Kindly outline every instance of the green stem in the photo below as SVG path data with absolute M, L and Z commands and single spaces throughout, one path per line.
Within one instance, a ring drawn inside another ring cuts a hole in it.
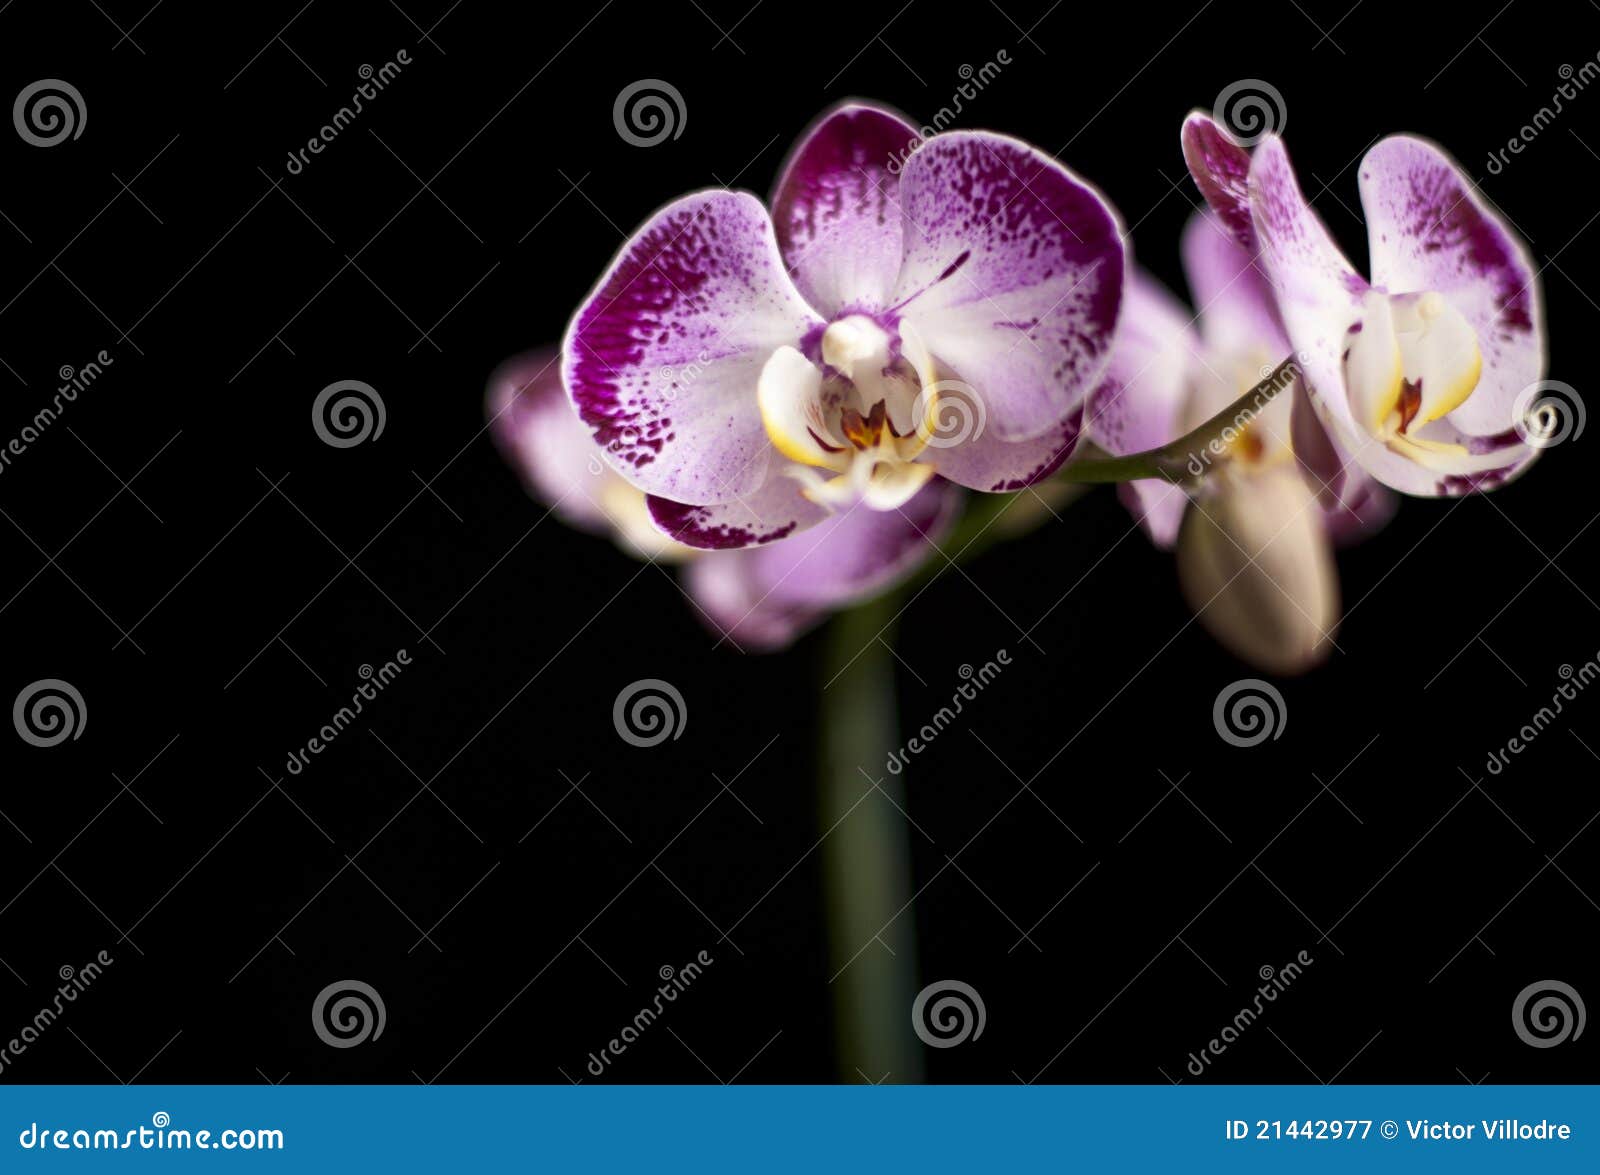
M 900 594 L 893 591 L 835 616 L 828 631 L 820 709 L 822 867 L 826 892 L 839 1071 L 843 1081 L 915 1083 L 923 1079 L 922 1052 L 910 1022 L 918 969 L 912 894 L 912 867 L 903 776 L 887 774 L 884 763 L 899 743 L 892 648 Z
M 899 743 L 892 645 L 905 587 L 837 614 L 828 628 L 820 711 L 821 858 L 826 896 L 839 1068 L 843 1081 L 921 1082 L 923 1054 L 910 1022 L 918 975 L 912 894 L 912 865 L 903 775 L 887 773 L 884 763 Z M 1292 357 L 1229 406 L 1186 435 L 1160 448 L 1125 456 L 1090 456 L 1072 461 L 1045 484 L 1017 494 L 974 494 L 956 528 L 939 547 L 948 561 L 962 563 L 1040 519 L 1052 491 L 1060 506 L 1088 485 L 1156 477 L 1180 483 L 1201 477 L 1239 431 L 1299 374 Z M 921 577 L 936 573 L 947 563 L 930 559 Z M 1025 517 L 1008 516 L 1015 505 Z
M 1117 457 L 1093 457 L 1072 461 L 1056 474 L 1055 480 L 1083 484 L 1115 483 L 1147 478 L 1159 478 L 1176 483 L 1197 480 L 1225 452 L 1230 432 L 1237 432 L 1264 408 L 1278 394 L 1293 383 L 1299 372 L 1294 356 L 1290 356 L 1281 362 L 1270 374 L 1232 403 L 1189 433 L 1164 446 L 1138 453 Z

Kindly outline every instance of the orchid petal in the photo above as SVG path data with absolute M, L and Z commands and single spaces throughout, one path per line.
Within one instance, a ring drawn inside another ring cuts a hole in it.
M 1250 182 L 1253 217 L 1265 269 L 1276 295 L 1279 310 L 1323 415 L 1337 420 L 1337 434 L 1365 438 L 1365 432 L 1357 426 L 1344 392 L 1343 356 L 1349 328 L 1360 316 L 1360 303 L 1368 284 L 1355 272 L 1301 192 L 1281 140 L 1269 135 L 1253 153 Z
M 1251 154 L 1207 114 L 1196 110 L 1185 119 L 1181 134 L 1182 150 L 1190 173 L 1203 197 L 1241 247 L 1253 256 L 1257 249 L 1248 188 Z
M 863 505 L 834 516 L 812 530 L 771 545 L 747 550 L 711 553 L 696 561 L 687 572 L 687 587 L 715 627 L 745 649 L 760 650 L 783 647 L 830 610 L 863 600 L 907 575 L 935 552 L 935 545 L 948 534 L 960 505 L 961 493 L 947 482 L 933 481 L 897 511 L 875 511 Z
M 916 129 L 892 111 L 876 106 L 851 103 L 827 113 L 802 137 L 783 168 L 772 199 L 772 215 L 779 245 L 798 290 L 818 312 L 830 318 L 847 308 L 884 309 L 887 305 L 901 263 L 902 241 L 898 164 L 921 140 Z
M 1084 430 L 1086 437 L 1113 455 L 1126 455 L 1163 446 L 1183 434 L 1182 419 L 1192 388 L 1190 373 L 1200 344 L 1186 309 L 1154 279 L 1135 269 L 1126 287 L 1122 319 L 1105 379 L 1091 397 L 1085 409 Z M 1119 495 L 1158 546 L 1169 547 L 1175 541 L 1187 498 L 1181 490 L 1160 479 L 1142 479 L 1119 487 Z
M 693 603 L 710 628 L 746 651 L 765 652 L 784 649 L 827 614 L 827 609 L 788 605 L 778 601 L 769 601 L 753 559 L 768 548 L 708 552 L 688 565 L 682 581 Z
M 1255 251 L 1242 247 L 1216 214 L 1202 212 L 1191 217 L 1184 230 L 1181 247 L 1185 274 L 1198 314 L 1199 325 L 1206 344 L 1213 352 L 1241 354 L 1260 350 L 1266 353 L 1266 362 L 1274 366 L 1293 350 L 1280 322 L 1264 263 L 1256 258 Z
M 1360 168 L 1360 192 L 1367 221 L 1374 283 L 1392 294 L 1432 291 L 1444 296 L 1475 331 L 1483 369 L 1471 396 L 1449 414 L 1452 424 L 1468 435 L 1491 436 L 1513 429 L 1516 396 L 1542 378 L 1545 363 L 1543 317 L 1537 269 L 1517 236 L 1479 196 L 1476 184 L 1443 150 L 1423 139 L 1404 135 L 1385 138 L 1368 152 Z
M 756 389 L 763 367 L 776 347 L 797 342 L 817 322 L 786 275 L 766 212 L 753 196 L 718 190 L 687 196 L 660 210 L 630 239 L 573 320 L 564 345 L 563 375 L 573 402 L 613 467 L 641 490 L 694 504 L 725 502 L 756 491 L 767 482 L 771 449 L 757 404 Z
M 984 132 L 952 132 L 930 139 L 911 156 L 902 170 L 900 195 L 905 225 L 905 256 L 895 300 L 940 362 L 961 373 L 983 401 L 989 426 L 1003 441 L 1027 440 L 1058 428 L 1100 379 L 1109 353 L 1123 285 L 1124 251 L 1115 214 L 1095 191 L 1045 154 L 1017 140 Z
M 605 481 L 616 477 L 600 458 L 599 450 L 566 396 L 560 375 L 559 350 L 552 347 L 524 353 L 503 363 L 490 377 L 486 396 L 491 436 L 507 462 L 517 470 L 529 492 L 571 525 L 592 533 L 604 533 L 609 527 L 602 503 Z
M 1039 483 L 1054 474 L 1073 453 L 1080 439 L 1083 413 L 1080 409 L 1055 429 L 1028 440 L 1015 442 L 1002 440 L 990 430 L 948 448 L 926 450 L 921 460 L 930 464 L 944 477 L 960 485 L 979 491 L 998 493 L 1020 490 Z M 948 407 L 949 400 L 940 403 Z
M 774 542 L 824 521 L 830 511 L 806 498 L 799 482 L 780 469 L 764 485 L 751 494 L 729 502 L 696 505 L 652 495 L 647 499 L 653 521 L 667 536 L 689 547 L 716 550 L 750 547 Z

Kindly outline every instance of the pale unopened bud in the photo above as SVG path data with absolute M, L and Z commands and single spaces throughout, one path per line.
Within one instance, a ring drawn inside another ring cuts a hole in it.
M 1306 671 L 1328 655 L 1340 615 L 1338 583 L 1330 546 L 1314 496 L 1294 465 L 1216 478 L 1211 491 L 1190 505 L 1179 536 L 1177 550 L 1179 578 L 1185 599 L 1211 634 L 1238 657 L 1270 673 L 1291 674 Z

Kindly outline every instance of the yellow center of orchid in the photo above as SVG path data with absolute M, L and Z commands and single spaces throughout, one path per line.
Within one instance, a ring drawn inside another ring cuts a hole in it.
M 799 481 L 802 494 L 820 504 L 839 510 L 861 501 L 873 509 L 890 510 L 905 504 L 934 474 L 933 465 L 916 460 L 931 438 L 937 398 L 935 370 L 932 358 L 908 324 L 901 323 L 899 356 L 894 355 L 890 334 L 874 320 L 861 314 L 835 320 L 824 330 L 820 345 L 822 367 L 813 363 L 794 347 L 779 347 L 765 365 L 758 381 L 758 399 L 765 429 L 775 448 L 793 463 L 785 472 Z
M 1426 428 L 1464 403 L 1476 388 L 1482 372 L 1482 358 L 1475 332 L 1462 314 L 1437 292 L 1390 296 L 1373 289 L 1365 295 L 1361 318 L 1347 330 L 1343 370 L 1351 408 L 1359 425 L 1390 448 L 1426 466 L 1439 468 L 1441 460 L 1467 455 L 1464 446 L 1430 436 Z

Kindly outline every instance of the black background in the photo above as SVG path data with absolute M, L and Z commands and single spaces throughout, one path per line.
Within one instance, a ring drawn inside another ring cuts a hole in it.
M 552 341 L 628 231 L 668 198 L 720 182 L 765 193 L 792 139 L 825 105 L 854 94 L 891 102 L 921 122 L 951 100 L 963 66 L 1012 59 L 959 119 L 1034 141 L 1098 184 L 1121 210 L 1143 264 L 1180 291 L 1176 238 L 1197 200 L 1177 149 L 1180 119 L 1238 78 L 1264 78 L 1280 89 L 1302 182 L 1360 264 L 1355 162 L 1379 134 L 1413 130 L 1444 142 L 1527 236 L 1544 278 L 1553 378 L 1591 387 L 1600 94 L 1585 92 L 1497 177 L 1484 163 L 1600 45 L 1600 11 L 1583 4 L 1459 5 L 1413 32 L 1382 3 L 1069 6 L 1038 1 L 828 5 L 712 0 L 597 7 L 413 0 L 244 6 L 19 0 L 0 13 L 5 98 L 39 77 L 71 81 L 88 109 L 81 136 L 46 150 L 0 134 L 0 440 L 16 436 L 56 389 L 59 368 L 110 353 L 108 373 L 0 475 L 0 658 L 5 702 L 39 678 L 70 680 L 88 706 L 81 738 L 44 750 L 0 737 L 0 1033 L 21 1028 L 51 997 L 57 971 L 108 950 L 116 962 L 0 1079 L 11 1081 L 555 1081 L 572 1078 L 648 997 L 657 971 L 710 949 L 716 964 L 605 1080 L 836 1081 L 813 765 L 819 639 L 767 658 L 713 648 L 671 576 L 542 517 L 483 432 L 483 381 L 505 355 Z M 1307 974 L 1203 1081 L 1594 1081 L 1595 1033 L 1547 1050 L 1518 1040 L 1509 1009 L 1526 984 L 1553 977 L 1596 995 L 1598 695 L 1585 694 L 1498 778 L 1483 764 L 1600 645 L 1591 436 L 1554 449 L 1514 487 L 1462 501 L 1409 501 L 1386 532 L 1340 558 L 1348 614 L 1330 665 L 1288 683 L 1283 737 L 1247 751 L 1217 739 L 1211 701 L 1247 669 L 1219 652 L 1181 606 L 1170 558 L 1149 548 L 1109 491 L 923 590 L 901 618 L 899 701 L 908 731 L 950 696 L 958 667 L 1010 650 L 1014 664 L 909 776 L 922 976 L 971 982 L 988 1007 L 983 1038 L 928 1057 L 933 1080 L 1190 1081 L 1184 1062 L 1248 1001 L 1258 969 L 1310 951 Z M 684 737 L 648 751 L 622 744 L 610 722 L 618 689 L 645 676 L 671 679 L 688 702 Z M 354 976 L 379 989 L 389 1017 L 381 1039 L 336 1051 L 312 1033 L 309 1007 L 326 984 Z M 317 391 L 342 378 L 374 385 L 388 409 L 382 437 L 348 450 L 322 444 L 308 419 Z M 295 778 L 283 764 L 354 691 L 358 671 L 406 648 L 413 662 L 350 732 Z M 612 100 L 639 77 L 671 81 L 686 103 L 681 137 L 639 149 L 615 133 Z M 284 165 L 376 67 L 405 48 L 413 63 L 299 176 Z

